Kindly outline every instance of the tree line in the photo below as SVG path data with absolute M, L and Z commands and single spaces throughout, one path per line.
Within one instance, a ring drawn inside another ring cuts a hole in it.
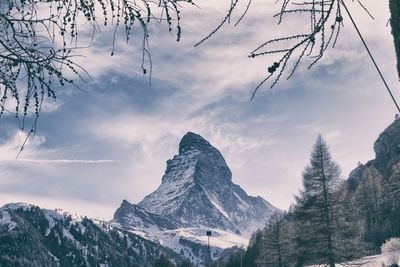
M 311 153 L 309 165 L 305 167 L 302 175 L 303 183 L 303 188 L 295 198 L 295 202 L 288 211 L 274 214 L 265 228 L 254 233 L 247 249 L 232 255 L 228 261 L 215 265 L 224 267 L 255 266 L 272 267 L 301 266 L 321 264 L 333 267 L 338 263 L 350 261 L 368 255 L 380 253 L 380 247 L 387 239 L 400 236 L 400 170 L 395 163 L 390 174 L 384 174 L 374 165 L 367 166 L 361 165 L 357 168 L 362 172 L 356 186 L 349 181 L 341 178 L 339 165 L 332 159 L 328 146 L 322 137 L 318 136 Z

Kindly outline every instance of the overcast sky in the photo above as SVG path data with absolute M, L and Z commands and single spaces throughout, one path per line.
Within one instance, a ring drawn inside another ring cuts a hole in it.
M 123 199 L 136 203 L 159 186 L 166 166 L 165 162 L 177 153 L 179 140 L 188 130 L 200 134 L 221 151 L 233 173 L 233 181 L 241 186 L 251 195 L 260 195 L 281 209 L 287 209 L 301 185 L 301 174 L 308 161 L 311 148 L 319 132 L 327 140 L 334 158 L 341 166 L 344 179 L 359 161 L 366 162 L 374 157 L 373 144 L 377 137 L 394 119 L 395 109 L 347 17 L 336 48 L 329 50 L 321 63 L 307 72 L 306 64 L 301 65 L 294 77 L 289 80 L 284 79 L 272 90 L 262 87 L 254 100 L 250 101 L 251 92 L 266 73 L 266 68 L 278 58 L 274 56 L 249 59 L 247 55 L 263 41 L 295 32 L 298 27 L 297 18 L 278 26 L 272 15 L 280 9 L 273 1 L 256 0 L 244 20 L 236 27 L 228 24 L 210 40 L 195 49 L 193 45 L 209 33 L 222 19 L 231 1 L 198 1 L 201 9 L 183 8 L 183 40 L 178 43 L 167 32 L 166 24 L 151 29 L 150 37 L 153 65 L 152 82 L 141 75 L 138 44 L 124 45 L 122 40 L 117 43 L 116 55 L 111 58 L 110 33 L 104 30 L 94 41 L 93 47 L 81 52 L 87 57 L 79 61 L 91 73 L 93 80 L 81 86 L 86 92 L 67 87 L 60 89 L 56 103 L 47 102 L 39 120 L 37 136 L 28 145 L 17 161 L 15 157 L 25 136 L 18 130 L 17 123 L 10 115 L 0 120 L 0 205 L 10 202 L 26 202 L 36 204 L 44 208 L 62 208 L 71 212 L 109 220 Z M 393 42 L 387 22 L 389 18 L 387 1 L 368 0 L 364 2 L 376 19 L 372 21 L 356 3 L 349 3 L 354 16 L 395 94 L 399 97 Z M 235 18 L 239 18 L 245 6 L 239 6 Z

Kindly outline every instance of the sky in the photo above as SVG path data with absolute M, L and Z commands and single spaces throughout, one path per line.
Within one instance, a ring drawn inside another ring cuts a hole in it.
M 249 53 L 264 41 L 297 32 L 301 19 L 293 16 L 279 26 L 273 16 L 281 7 L 273 1 L 255 0 L 239 26 L 226 25 L 210 39 L 198 47 L 193 46 L 209 33 L 223 18 L 231 2 L 204 0 L 198 3 L 199 8 L 184 7 L 182 14 L 183 33 L 181 43 L 169 34 L 165 22 L 150 29 L 150 44 L 153 67 L 151 81 L 141 73 L 140 36 L 127 46 L 121 37 L 116 43 L 115 55 L 111 57 L 111 32 L 104 29 L 97 35 L 90 47 L 79 52 L 82 56 L 76 60 L 91 74 L 92 79 L 80 85 L 83 91 L 72 87 L 57 88 L 57 102 L 47 101 L 40 116 L 37 133 L 34 139 L 29 140 L 19 159 L 15 159 L 26 134 L 20 131 L 17 122 L 10 114 L 0 119 L 0 206 L 12 202 L 25 202 L 52 209 L 61 208 L 67 211 L 109 221 L 124 198 L 135 204 L 159 186 L 168 160 L 178 153 L 178 143 L 187 131 L 197 132 L 220 150 L 233 174 L 232 179 L 251 195 L 263 197 L 279 208 L 287 209 L 300 189 L 302 171 L 308 162 L 311 148 L 318 134 L 322 134 L 329 146 L 333 159 L 341 165 L 343 179 L 360 163 L 374 158 L 373 144 L 379 135 L 394 119 L 396 110 L 347 16 L 336 47 L 328 50 L 319 64 L 308 71 L 306 63 L 300 65 L 295 75 L 289 80 L 283 79 L 271 90 L 267 84 L 260 89 L 254 100 L 249 101 L 253 90 L 266 75 L 268 66 L 279 58 L 275 55 L 248 59 Z M 347 3 L 396 97 L 400 98 L 393 42 L 387 22 L 389 18 L 388 5 L 374 0 L 363 1 L 376 19 L 371 19 L 355 1 Z M 242 2 L 232 16 L 237 20 L 246 7 Z

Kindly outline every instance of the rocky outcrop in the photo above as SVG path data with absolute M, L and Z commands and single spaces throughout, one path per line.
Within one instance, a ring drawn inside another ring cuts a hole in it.
M 399 168 L 400 156 L 400 119 L 397 119 L 382 132 L 374 143 L 375 159 L 371 160 L 365 164 L 361 164 L 351 172 L 347 181 L 348 187 L 351 191 L 354 191 L 366 172 L 372 168 L 376 169 L 384 179 L 390 177 L 394 173 L 400 172 Z
M 375 159 L 373 163 L 378 170 L 382 172 L 382 174 L 387 175 L 392 171 L 392 166 L 400 160 L 400 119 L 396 119 L 393 123 L 382 132 L 374 144 L 374 150 L 376 155 Z

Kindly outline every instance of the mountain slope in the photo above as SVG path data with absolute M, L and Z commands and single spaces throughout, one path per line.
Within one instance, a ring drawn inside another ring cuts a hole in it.
M 365 164 L 361 164 L 352 172 L 347 182 L 347 187 L 355 200 L 359 211 L 358 215 L 362 223 L 364 231 L 364 237 L 366 241 L 372 244 L 374 248 L 378 250 L 382 243 L 389 238 L 400 236 L 400 138 L 400 119 L 396 119 L 393 123 L 386 128 L 378 137 L 374 144 L 375 158 Z
M 150 213 L 141 207 L 137 205 L 129 203 L 127 200 L 123 200 L 120 207 L 117 210 L 114 215 L 114 218 L 119 218 L 112 221 L 113 224 L 120 227 L 123 226 L 124 229 L 128 230 L 135 231 L 139 230 L 139 232 L 152 233 L 180 228 L 181 226 L 159 215 Z
M 232 182 L 232 174 L 223 157 L 219 151 L 199 135 L 189 132 L 182 139 L 179 145 L 179 153 L 167 162 L 167 167 L 159 188 L 144 198 L 137 206 L 152 214 L 158 215 L 182 227 L 189 227 L 212 228 L 224 230 L 247 236 L 267 222 L 271 214 L 278 210 L 261 197 L 251 197 L 239 186 Z M 126 213 L 118 213 L 113 219 L 128 228 L 129 222 L 122 220 L 131 216 Z
M 155 261 L 159 258 L 161 254 L 166 255 L 170 258 L 179 260 L 181 258 L 169 250 L 131 233 L 115 228 L 104 222 L 97 223 L 87 218 L 77 219 L 65 213 L 41 209 L 35 206 L 24 204 L 9 204 L 0 208 L 0 266 L 4 267 L 35 266 L 45 267 L 50 266 L 118 266 L 123 267 L 130 266 L 147 267 L 154 266 Z

